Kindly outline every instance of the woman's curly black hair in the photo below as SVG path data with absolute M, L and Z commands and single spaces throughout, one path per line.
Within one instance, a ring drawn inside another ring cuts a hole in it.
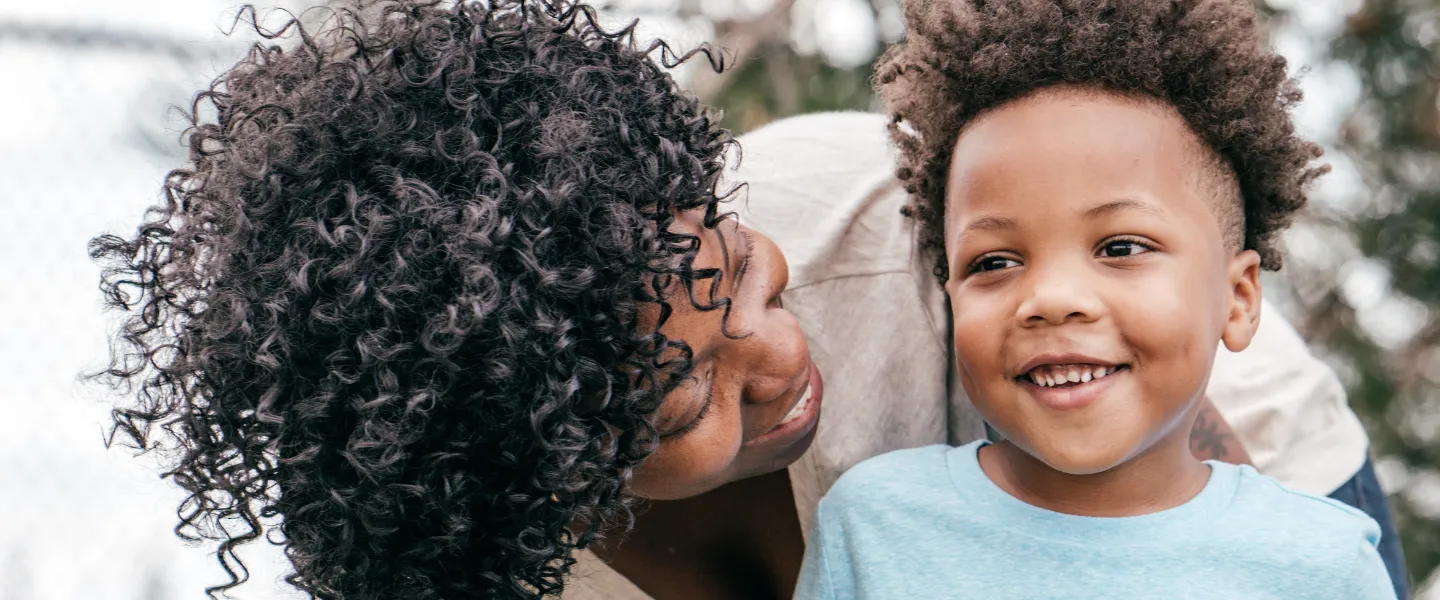
M 193 100 L 187 165 L 167 175 L 162 205 L 150 209 L 134 237 L 100 236 L 91 241 L 91 255 L 105 267 L 101 288 L 110 305 L 126 311 L 109 367 L 97 375 L 133 397 L 113 413 L 119 439 L 170 456 L 169 477 L 189 493 L 178 510 L 182 537 L 218 540 L 218 558 L 231 580 L 210 590 L 213 595 L 249 578 L 235 547 L 263 536 L 283 546 L 295 570 L 287 581 L 316 598 L 348 600 L 538 598 L 558 594 L 576 548 L 592 542 L 598 529 L 628 520 L 627 477 L 655 446 L 653 411 L 693 368 L 688 345 L 660 334 L 675 295 L 703 310 L 729 308 L 725 299 L 699 304 L 693 285 L 721 273 L 692 267 L 700 239 L 670 230 L 679 211 L 698 211 L 708 228 L 720 221 L 718 183 L 731 136 L 652 59 L 670 67 L 698 52 L 722 68 L 705 48 L 678 57 L 662 43 L 639 45 L 631 27 L 607 33 L 590 6 L 561 0 L 394 0 L 335 12 L 310 32 L 293 20 L 277 31 L 259 26 L 253 7 L 240 13 L 265 39 Z
M 1199 138 L 1235 176 L 1243 205 L 1243 248 L 1257 250 L 1265 269 L 1278 269 L 1283 259 L 1274 239 L 1307 201 L 1307 186 L 1327 168 L 1310 165 L 1322 149 L 1296 136 L 1288 110 L 1302 98 L 1295 82 L 1287 77 L 1285 60 L 1265 47 L 1250 0 L 905 0 L 906 41 L 889 49 L 876 65 L 876 85 L 890 112 L 892 137 L 901 153 L 897 174 L 913 198 L 904 211 L 920 223 L 921 248 L 938 256 L 936 274 L 943 283 L 948 277 L 943 238 L 946 181 L 957 134 L 986 110 L 1054 85 L 1080 86 L 1164 102 L 1174 106 Z

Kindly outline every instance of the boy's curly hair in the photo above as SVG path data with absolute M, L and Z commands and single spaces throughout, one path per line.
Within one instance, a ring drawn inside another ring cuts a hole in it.
M 1286 60 L 1265 48 L 1249 0 L 906 0 L 907 37 L 877 61 L 876 82 L 892 118 L 890 130 L 900 152 L 898 175 L 913 198 L 905 213 L 919 220 L 921 248 L 938 256 L 935 273 L 942 283 L 948 278 L 943 236 L 946 183 L 956 136 L 982 112 L 1057 84 L 1079 86 L 1159 101 L 1174 106 L 1200 140 L 1234 173 L 1243 202 L 1243 248 L 1259 252 L 1264 269 L 1278 269 L 1283 259 L 1274 239 L 1306 202 L 1306 187 L 1327 169 L 1310 163 L 1322 153 L 1320 147 L 1296 136 L 1288 111 L 1302 96 L 1286 72 Z
M 260 27 L 253 7 L 240 14 L 268 40 L 294 39 L 288 47 L 266 40 L 196 97 L 190 111 L 189 164 L 167 175 L 163 204 L 151 209 L 134 237 L 100 236 L 91 241 L 91 256 L 106 267 L 101 286 L 109 304 L 126 311 L 108 369 L 96 375 L 134 398 L 114 412 L 114 435 L 142 449 L 159 449 L 172 459 L 166 475 L 189 493 L 178 512 L 180 536 L 218 540 L 218 558 L 230 578 L 211 595 L 243 583 L 249 575 L 234 551 L 260 536 L 283 546 L 296 571 L 286 580 L 316 598 L 348 600 L 538 598 L 558 594 L 574 548 L 590 543 L 600 528 L 629 519 L 628 474 L 656 447 L 651 418 L 660 400 L 693 369 L 689 346 L 660 334 L 674 295 L 702 310 L 728 310 L 727 299 L 699 304 L 693 286 L 702 279 L 718 286 L 719 271 L 691 268 L 701 240 L 669 231 L 678 211 L 702 211 L 707 228 L 720 221 L 718 183 L 731 137 L 650 58 L 658 51 L 667 68 L 700 52 L 719 70 L 717 59 L 703 48 L 679 57 L 661 42 L 639 47 L 630 28 L 604 32 L 592 7 L 563 0 L 394 0 L 335 12 L 310 32 L 293 19 L 279 31 Z

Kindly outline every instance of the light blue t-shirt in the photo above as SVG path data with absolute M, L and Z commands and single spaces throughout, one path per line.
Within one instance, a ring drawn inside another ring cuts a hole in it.
M 1250 468 L 1209 461 L 1212 477 L 1198 496 L 1176 508 L 1138 517 L 1100 518 L 1061 514 L 1026 504 L 1000 489 L 981 471 L 976 454 L 983 441 L 960 447 L 933 446 L 884 454 L 859 464 L 844 475 L 820 502 L 796 594 L 797 600 L 1038 599 L 1394 600 L 1395 595 L 1376 547 L 1380 532 L 1375 522 L 1361 512 L 1333 500 L 1290 490 Z

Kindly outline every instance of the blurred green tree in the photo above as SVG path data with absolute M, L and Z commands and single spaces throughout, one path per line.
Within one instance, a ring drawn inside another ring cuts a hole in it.
M 1347 360 L 1356 375 L 1350 385 L 1351 402 L 1369 426 L 1375 453 L 1396 464 L 1392 499 L 1411 574 L 1421 582 L 1440 565 L 1440 372 L 1440 218 L 1440 0 L 1366 0 L 1329 47 L 1331 59 L 1352 67 L 1360 83 L 1360 100 L 1337 136 L 1337 145 L 1358 170 L 1364 183 L 1359 209 L 1337 218 L 1349 231 L 1367 261 L 1381 268 L 1389 289 L 1385 299 L 1377 303 L 1359 302 L 1335 288 L 1307 307 L 1309 338 Z M 1398 315 L 1404 318 L 1396 333 L 1377 332 Z

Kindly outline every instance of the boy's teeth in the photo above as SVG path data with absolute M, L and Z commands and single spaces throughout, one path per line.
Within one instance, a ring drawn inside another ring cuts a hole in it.
M 1047 365 L 1032 370 L 1027 376 L 1032 382 L 1043 387 L 1052 387 L 1069 383 L 1086 383 L 1112 374 L 1117 371 L 1119 367 L 1104 367 L 1088 365 Z

